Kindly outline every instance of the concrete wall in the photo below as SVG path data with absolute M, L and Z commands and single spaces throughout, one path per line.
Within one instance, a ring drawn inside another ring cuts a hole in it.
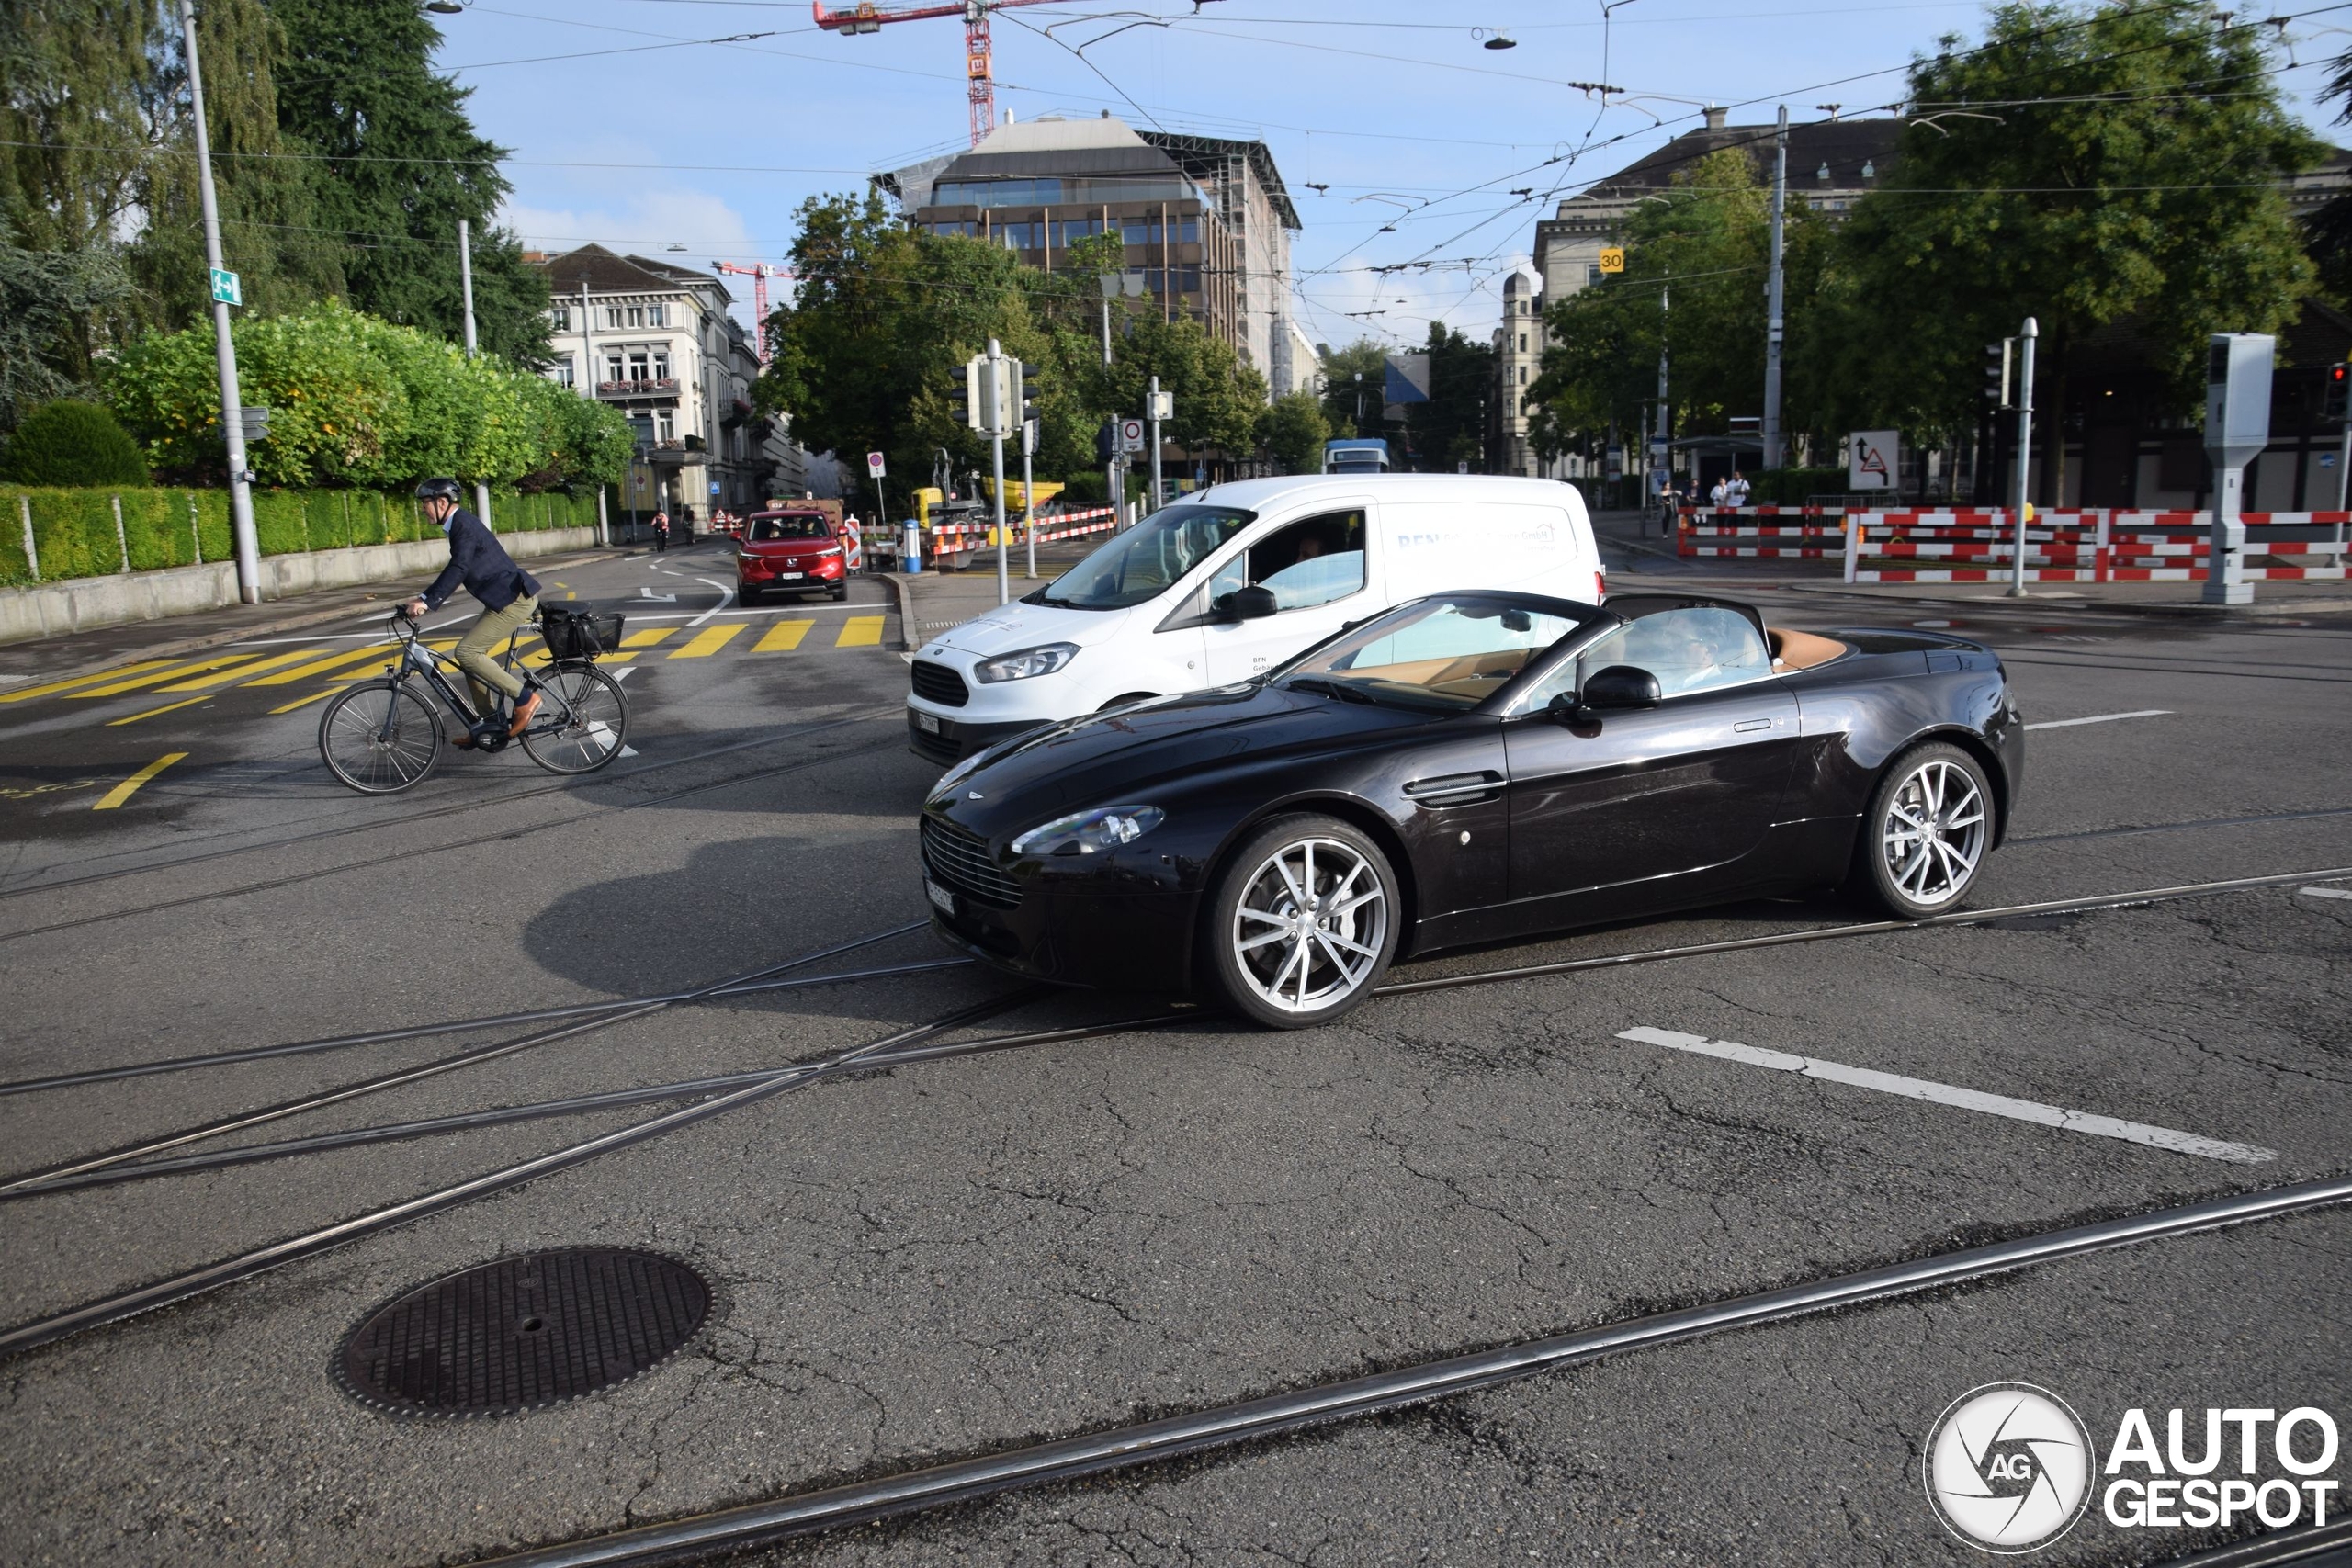
M 124 624 L 188 615 L 239 603 L 234 563 L 220 562 L 0 590 L 0 644 Z M 265 557 L 259 561 L 263 600 L 273 601 L 327 588 L 399 580 L 435 573 L 448 561 L 447 544 L 437 539 Z M 521 558 L 595 547 L 595 529 L 582 527 L 500 535 L 501 541 L 513 556 Z

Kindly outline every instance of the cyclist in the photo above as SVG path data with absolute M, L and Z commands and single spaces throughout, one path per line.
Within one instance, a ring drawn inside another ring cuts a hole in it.
M 453 478 L 432 478 L 418 484 L 415 493 L 426 513 L 449 538 L 450 563 L 423 594 L 403 606 L 412 618 L 441 606 L 460 584 L 483 605 L 483 613 L 455 648 L 454 659 L 466 672 L 478 712 L 486 721 L 496 712 L 492 692 L 503 694 L 514 706 L 505 733 L 517 736 L 534 718 L 543 700 L 535 682 L 526 683 L 492 657 L 498 644 L 536 617 L 539 584 L 517 566 L 481 519 L 459 506 L 460 487 Z M 473 745 L 472 735 L 454 739 L 460 748 Z
M 657 553 L 665 553 L 671 528 L 670 521 L 665 511 L 657 511 L 651 522 L 655 538 Z

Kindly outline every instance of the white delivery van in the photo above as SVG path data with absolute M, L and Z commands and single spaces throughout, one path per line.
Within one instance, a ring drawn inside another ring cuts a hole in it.
M 1109 540 L 1046 587 L 948 630 L 921 647 L 911 661 L 908 716 L 912 747 L 927 758 L 946 762 L 1037 725 L 1083 716 L 1129 700 L 1234 683 L 1265 671 L 1351 623 L 1430 592 L 1490 587 L 1597 603 L 1605 590 L 1594 536 L 1580 493 L 1564 482 L 1520 478 L 1409 474 L 1313 476 L 1247 480 L 1213 487 L 1162 509 Z

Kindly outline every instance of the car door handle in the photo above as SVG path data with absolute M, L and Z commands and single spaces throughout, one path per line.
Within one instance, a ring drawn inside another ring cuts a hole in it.
M 1733 726 L 1734 732 L 1750 732 L 1771 728 L 1775 721 L 1768 717 L 1763 717 L 1739 721 Z

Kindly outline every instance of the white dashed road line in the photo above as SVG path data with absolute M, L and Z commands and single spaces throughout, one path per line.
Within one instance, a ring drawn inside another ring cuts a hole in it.
M 2069 1131 L 2132 1142 L 2169 1151 L 2239 1164 L 2262 1164 L 2277 1159 L 2276 1152 L 2253 1145 L 2216 1140 L 2184 1132 L 1813 1058 L 1665 1030 L 1642 1027 L 1622 1032 L 1618 1037 L 1729 1061 L 1777 1070 Z
M 2115 721 L 2169 715 L 2173 710 L 2136 710 L 2062 720 L 2030 723 L 2024 727 L 2028 731 L 2098 724 Z
M 2329 899 L 2352 900 L 2352 890 L 2314 886 L 2302 887 L 2299 890 L 2301 896 Z

